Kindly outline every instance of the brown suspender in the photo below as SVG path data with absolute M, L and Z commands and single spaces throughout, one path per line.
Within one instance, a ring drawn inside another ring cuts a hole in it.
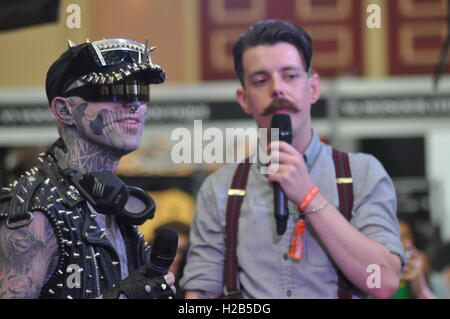
M 354 197 L 353 190 L 353 183 L 349 163 L 348 154 L 333 149 L 333 159 L 335 167 L 339 201 L 339 210 L 344 217 L 350 222 L 353 206 Z M 352 290 L 351 292 L 352 285 L 338 268 L 338 295 L 339 299 L 352 299 Z
M 225 243 L 226 241 L 225 269 L 224 273 L 225 277 L 224 297 L 230 299 L 235 299 L 239 298 L 238 278 L 237 269 L 238 269 L 236 252 L 237 244 L 238 222 L 241 205 L 245 196 L 245 192 L 249 171 L 251 165 L 248 158 L 247 158 L 244 163 L 240 163 L 237 168 L 233 178 L 231 187 L 228 192 L 226 228 L 226 234 Z
M 245 195 L 245 191 L 250 167 L 249 158 L 246 161 L 239 164 L 234 174 L 231 186 L 228 192 L 225 242 L 226 248 L 224 278 L 225 283 L 224 290 L 224 297 L 230 299 L 235 299 L 239 298 L 238 268 L 236 251 L 237 245 L 238 220 L 242 203 Z M 344 217 L 349 221 L 351 218 L 351 214 L 353 206 L 353 185 L 349 163 L 348 154 L 333 149 L 333 159 L 335 167 L 339 201 L 339 210 Z M 339 269 L 338 271 L 338 297 L 341 299 L 352 299 L 352 294 L 351 290 L 352 285 Z

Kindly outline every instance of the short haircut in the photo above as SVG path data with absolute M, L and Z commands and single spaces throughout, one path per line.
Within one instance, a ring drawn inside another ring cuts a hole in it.
M 260 45 L 273 45 L 280 42 L 284 42 L 289 43 L 296 47 L 304 64 L 305 70 L 309 73 L 311 72 L 313 51 L 312 48 L 312 39 L 303 28 L 286 21 L 280 20 L 270 19 L 268 20 L 260 21 L 251 27 L 239 37 L 233 48 L 233 55 L 235 71 L 243 87 L 244 85 L 243 54 L 248 49 Z

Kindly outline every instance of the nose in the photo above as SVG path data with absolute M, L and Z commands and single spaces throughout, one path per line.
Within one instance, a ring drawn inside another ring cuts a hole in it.
M 272 74 L 271 85 L 271 97 L 279 99 L 284 97 L 284 90 L 282 80 L 280 77 L 275 74 L 273 76 Z
M 135 102 L 128 102 L 123 104 L 123 105 L 125 108 L 129 108 L 131 114 L 132 113 L 136 113 L 138 110 L 141 104 L 141 102 L 137 101 L 133 101 Z

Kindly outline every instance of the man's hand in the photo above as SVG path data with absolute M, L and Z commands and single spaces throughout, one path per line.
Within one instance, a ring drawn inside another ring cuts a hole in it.
M 275 171 L 275 173 L 269 175 L 268 179 L 271 186 L 273 182 L 278 182 L 286 195 L 291 201 L 298 204 L 307 193 L 310 188 L 314 185 L 311 179 L 305 162 L 302 155 L 294 147 L 287 143 L 278 141 L 270 143 L 269 148 L 271 160 L 269 171 Z M 276 168 L 276 164 L 273 163 L 277 160 L 279 162 L 277 170 Z
M 133 299 L 173 299 L 176 291 L 174 284 L 175 282 L 175 276 L 170 272 L 164 276 L 153 277 L 149 278 L 145 276 L 148 266 L 144 266 L 139 269 L 130 273 L 129 276 L 122 280 L 113 287 L 104 291 L 103 299 L 126 299 L 124 298 Z

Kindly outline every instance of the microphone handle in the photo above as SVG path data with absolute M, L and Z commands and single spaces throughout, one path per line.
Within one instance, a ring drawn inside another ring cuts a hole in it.
M 277 235 L 283 235 L 285 232 L 287 227 L 288 213 L 287 202 L 287 198 L 281 188 L 279 183 L 273 183 L 274 195 L 274 213 L 276 222 L 277 230 Z

